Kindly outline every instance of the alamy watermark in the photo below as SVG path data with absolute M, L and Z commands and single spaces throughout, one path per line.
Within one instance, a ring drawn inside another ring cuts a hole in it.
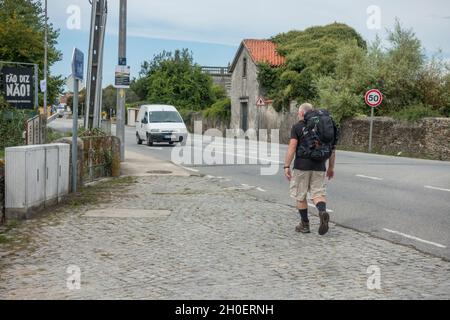
M 69 16 L 66 21 L 66 27 L 70 30 L 80 30 L 81 28 L 81 8 L 77 5 L 69 5 L 67 8 L 66 12 Z
M 71 291 L 80 290 L 81 288 L 81 268 L 75 265 L 72 265 L 68 267 L 67 266 L 66 273 L 70 275 L 66 278 L 66 285 L 67 289 Z
M 369 276 L 367 280 L 367 286 L 368 290 L 381 290 L 381 270 L 379 266 L 374 265 L 367 267 L 367 274 L 369 274 Z
M 366 23 L 366 25 L 369 30 L 380 30 L 381 28 L 382 18 L 381 9 L 379 6 L 375 5 L 371 5 L 367 8 L 366 12 L 368 16 Z
M 279 172 L 279 168 L 281 163 L 280 158 L 279 130 L 275 129 L 270 131 L 270 142 L 267 129 L 260 129 L 258 134 L 255 129 L 250 129 L 245 132 L 241 129 L 227 129 L 225 133 L 217 129 L 211 129 L 202 134 L 202 121 L 196 121 L 194 124 L 194 135 L 190 136 L 191 143 L 184 146 L 180 145 L 174 148 L 171 155 L 171 161 L 179 165 L 261 165 L 260 174 L 265 176 L 270 175 L 275 175 Z

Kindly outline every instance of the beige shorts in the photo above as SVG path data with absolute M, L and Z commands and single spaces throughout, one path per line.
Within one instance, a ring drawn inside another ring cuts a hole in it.
M 326 184 L 325 180 L 326 176 L 326 172 L 314 171 L 302 171 L 294 169 L 293 174 L 290 185 L 290 196 L 298 201 L 303 201 L 307 200 L 307 195 L 309 192 L 311 200 L 313 199 L 326 196 Z

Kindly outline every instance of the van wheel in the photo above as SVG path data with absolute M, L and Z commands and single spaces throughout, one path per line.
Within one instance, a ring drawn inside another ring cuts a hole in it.
M 143 141 L 144 140 L 141 140 L 138 133 L 136 131 L 136 141 L 138 145 L 142 145 Z
M 153 141 L 151 137 L 152 136 L 147 133 L 147 146 L 153 146 Z

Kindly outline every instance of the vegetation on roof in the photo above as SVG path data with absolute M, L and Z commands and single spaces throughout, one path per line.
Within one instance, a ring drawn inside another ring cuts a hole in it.
M 370 114 L 370 109 L 365 105 L 364 94 L 369 89 L 375 88 L 382 91 L 384 98 L 383 105 L 375 110 L 377 115 L 393 116 L 410 120 L 426 116 L 450 116 L 450 67 L 439 54 L 429 59 L 424 54 L 424 48 L 412 29 L 404 29 L 398 20 L 393 29 L 387 31 L 388 36 L 384 42 L 379 38 L 369 44 L 352 28 L 344 24 L 335 23 L 330 25 L 309 28 L 302 31 L 293 31 L 275 36 L 271 39 L 277 44 L 279 53 L 286 57 L 286 64 L 279 68 L 272 68 L 266 64 L 259 64 L 259 81 L 266 89 L 266 98 L 274 100 L 274 107 L 278 112 L 287 108 L 294 99 L 299 103 L 306 101 L 312 102 L 317 106 L 331 110 L 337 121 L 357 115 Z

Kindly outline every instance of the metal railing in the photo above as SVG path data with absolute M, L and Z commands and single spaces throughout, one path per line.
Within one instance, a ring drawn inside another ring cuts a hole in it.
M 201 68 L 203 73 L 206 73 L 211 75 L 230 76 L 229 69 L 228 67 L 216 67 L 206 66 L 202 66 Z

